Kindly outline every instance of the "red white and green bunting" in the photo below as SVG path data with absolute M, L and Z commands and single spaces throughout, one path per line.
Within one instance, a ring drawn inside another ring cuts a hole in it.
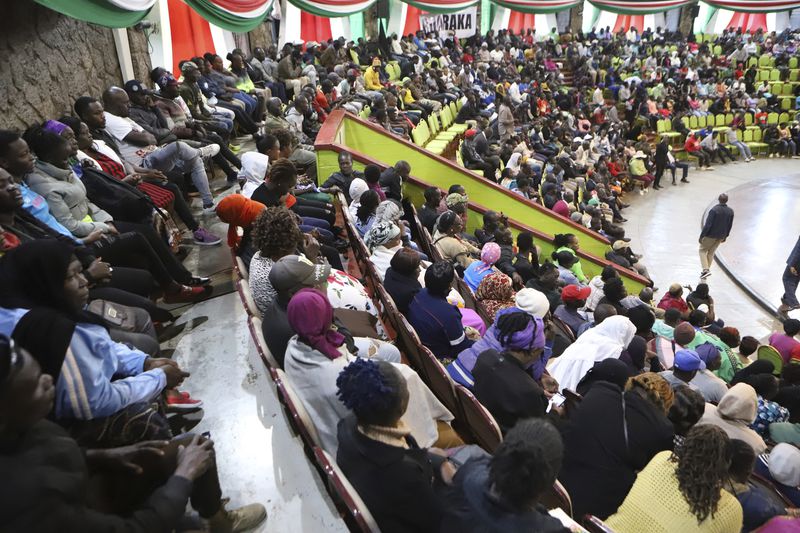
M 796 9 L 800 9 L 800 1 L 796 0 L 702 0 L 707 4 L 713 7 L 737 12 L 752 13 L 771 13 Z
M 145 18 L 156 0 L 34 0 L 39 4 L 72 18 L 99 25 L 114 28 L 119 28 L 132 26 Z
M 479 3 L 479 0 L 403 0 L 404 2 L 429 13 L 439 14 L 446 13 L 454 13 L 466 8 L 473 6 Z
M 252 30 L 264 21 L 272 5 L 272 0 L 183 0 L 205 19 L 218 27 L 234 32 L 246 32 Z
M 318 16 L 335 18 L 338 17 L 343 17 L 362 12 L 373 4 L 376 0 L 288 0 L 295 6 L 301 10 Z
M 510 9 L 516 12 L 530 14 L 546 14 L 555 13 L 569 9 L 582 4 L 583 0 L 493 0 L 494 4 Z
M 684 6 L 693 2 L 695 0 L 587 0 L 592 4 L 603 11 L 607 11 L 619 14 L 634 15 L 652 14 L 666 11 Z

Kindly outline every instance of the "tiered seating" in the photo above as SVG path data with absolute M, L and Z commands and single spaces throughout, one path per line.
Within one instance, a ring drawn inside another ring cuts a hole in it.
M 463 103 L 459 101 L 442 107 L 440 112 L 430 114 L 427 121 L 421 121 L 411 132 L 413 142 L 418 146 L 424 147 L 436 155 L 445 155 L 445 153 L 454 151 L 455 143 L 469 126 L 465 124 L 455 124 L 454 119 Z
M 502 441 L 502 435 L 498 425 L 492 416 L 468 390 L 454 383 L 439 361 L 421 342 L 413 328 L 397 309 L 390 295 L 385 291 L 369 258 L 368 251 L 355 228 L 347 210 L 343 209 L 342 216 L 351 245 L 350 261 L 360 270 L 364 284 L 380 312 L 380 319 L 385 329 L 403 355 L 405 360 L 419 375 L 437 397 L 454 414 L 453 426 L 466 442 L 477 444 L 492 453 Z M 258 353 L 269 372 L 290 425 L 304 443 L 306 453 L 325 481 L 328 492 L 351 530 L 365 532 L 378 532 L 378 527 L 361 499 L 331 457 L 320 448 L 320 440 L 314 424 L 285 374 L 270 351 L 263 337 L 261 320 L 250 293 L 247 268 L 241 260 L 234 256 L 234 271 L 237 276 L 240 297 L 248 315 L 248 326 Z M 551 508 L 559 507 L 571 516 L 571 504 L 568 494 L 557 481 L 552 491 L 543 498 L 543 503 Z M 426 231 L 417 222 L 411 232 L 419 238 L 420 246 L 432 256 L 436 256 Z M 468 306 L 483 312 L 462 281 L 458 287 Z M 340 193 L 339 204 L 343 205 L 343 198 Z M 412 217 L 417 218 L 412 208 Z

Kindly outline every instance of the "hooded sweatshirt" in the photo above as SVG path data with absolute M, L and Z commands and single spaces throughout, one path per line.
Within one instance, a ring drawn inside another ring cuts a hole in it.
M 264 182 L 269 163 L 269 157 L 258 152 L 247 152 L 241 158 L 242 166 L 237 177 L 247 180 L 242 189 L 242 195 L 250 199 L 255 190 Z
M 761 454 L 766 450 L 766 446 L 762 438 L 753 430 L 748 427 L 756 418 L 757 410 L 757 395 L 753 387 L 744 383 L 738 383 L 728 390 L 717 406 L 706 403 L 704 415 L 697 424 L 710 424 L 715 425 L 723 429 L 731 439 L 738 439 L 747 442 L 754 450 L 756 454 Z

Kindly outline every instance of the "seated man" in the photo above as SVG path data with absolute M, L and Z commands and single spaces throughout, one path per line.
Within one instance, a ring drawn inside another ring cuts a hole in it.
M 568 326 L 576 337 L 584 324 L 588 321 L 580 310 L 584 305 L 591 292 L 591 287 L 582 287 L 572 284 L 564 287 L 561 292 L 561 297 L 563 304 L 558 306 L 553 315 L 558 318 Z
M 674 308 L 680 312 L 683 319 L 688 319 L 690 312 L 688 305 L 682 297 L 683 291 L 683 287 L 678 283 L 673 283 L 669 288 L 668 292 L 664 295 L 658 304 L 657 307 L 666 311 L 667 309 Z
M 208 179 L 203 162 L 203 158 L 215 156 L 219 152 L 220 146 L 214 144 L 195 149 L 180 141 L 169 144 L 161 148 L 156 146 L 158 140 L 129 118 L 129 98 L 126 92 L 118 87 L 111 87 L 103 93 L 103 105 L 96 101 L 92 102 L 88 107 L 86 115 L 80 117 L 92 131 L 102 130 L 104 140 L 116 144 L 123 158 L 131 164 L 147 168 L 152 168 L 165 172 L 177 167 L 191 173 L 192 182 L 200 193 L 205 213 L 213 211 L 214 205 Z
M 425 287 L 416 294 L 410 303 L 407 317 L 409 322 L 414 328 L 423 344 L 439 359 L 448 361 L 456 358 L 459 353 L 473 344 L 473 340 L 468 338 L 461 321 L 461 315 L 457 308 L 449 303 L 446 299 L 455 275 L 453 264 L 444 260 L 431 265 L 425 272 Z
M 354 170 L 351 153 L 345 152 L 340 152 L 338 156 L 339 171 L 331 174 L 325 182 L 320 185 L 321 192 L 329 192 L 329 189 L 336 187 L 342 192 L 349 203 L 351 200 L 349 196 L 350 185 L 355 178 L 365 179 L 362 172 Z
M 211 532 L 237 532 L 253 528 L 266 519 L 266 511 L 262 505 L 254 504 L 231 511 L 226 510 L 222 501 L 212 440 L 188 435 L 170 442 L 160 441 L 148 442 L 128 449 L 84 450 L 59 426 L 45 418 L 52 409 L 57 390 L 53 383 L 56 377 L 43 373 L 39 362 L 25 349 L 11 343 L 7 337 L 0 337 L 0 435 L 0 440 L 8 444 L 0 453 L 0 467 L 6 476 L 4 483 L 9 495 L 0 506 L 0 514 L 8 531 L 170 531 L 178 528 L 189 500 L 200 515 L 207 520 Z M 90 501 L 88 485 L 103 485 L 105 502 Z M 40 351 L 35 354 L 49 370 L 59 371 L 60 361 L 49 360 Z M 121 511 L 114 513 L 94 509 L 92 503 L 108 508 L 111 504 Z M 68 352 L 64 351 L 58 356 L 61 361 Z

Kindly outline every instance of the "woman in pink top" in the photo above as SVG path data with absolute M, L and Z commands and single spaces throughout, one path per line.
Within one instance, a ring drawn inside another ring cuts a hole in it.
M 794 337 L 800 333 L 800 320 L 794 319 L 788 319 L 783 322 L 784 333 L 774 332 L 769 338 L 769 344 L 779 352 L 785 364 L 788 364 L 791 357 L 791 353 L 794 348 L 800 346 L 800 343 Z

